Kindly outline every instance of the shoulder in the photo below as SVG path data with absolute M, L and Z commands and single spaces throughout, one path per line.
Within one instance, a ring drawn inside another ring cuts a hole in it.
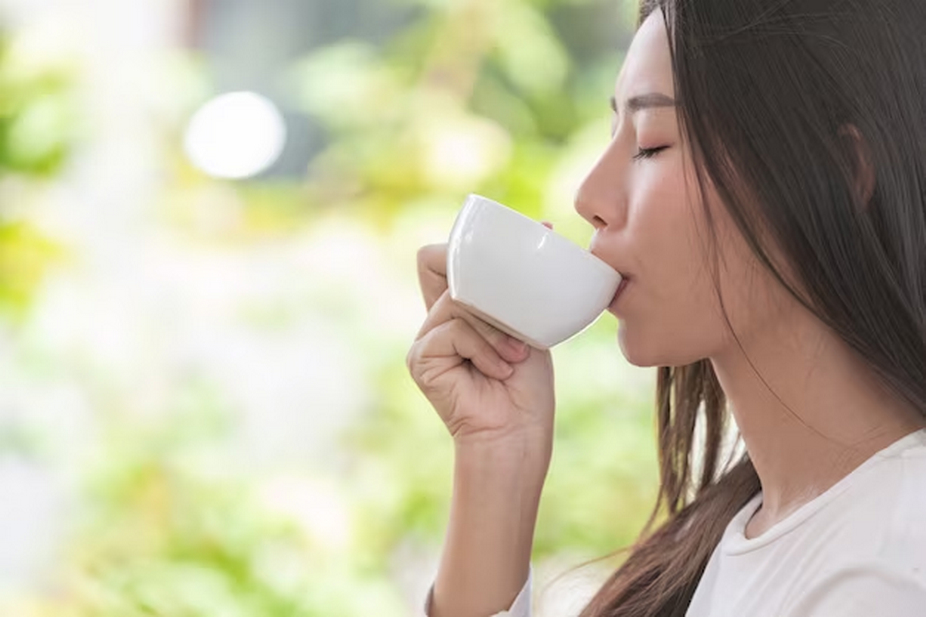
M 896 489 L 882 505 L 882 515 L 885 519 L 886 528 L 882 546 L 879 547 L 878 556 L 889 563 L 906 566 L 911 571 L 918 570 L 922 576 L 926 576 L 926 441 L 922 446 L 908 449 L 887 463 L 892 467 L 897 478 Z
M 875 615 L 886 617 L 923 617 L 926 605 L 926 433 L 919 433 L 908 447 L 879 462 L 852 493 L 843 516 L 828 522 L 836 524 L 829 541 L 835 545 L 828 557 L 839 557 L 821 563 L 804 584 L 793 609 L 786 613 L 789 617 L 822 617 L 832 615 L 848 617 Z
M 922 617 L 926 606 L 926 574 L 922 569 L 912 571 L 881 559 L 845 565 L 831 571 L 811 584 L 787 613 L 788 617 L 824 617 L 834 615 L 845 617 L 858 617 L 876 615 L 883 617 Z
M 846 555 L 860 559 L 881 560 L 891 564 L 909 564 L 910 568 L 926 566 L 926 520 L 926 431 L 919 431 L 906 439 L 908 446 L 876 462 L 862 480 L 847 493 L 837 509 L 842 511 L 841 516 L 834 513 L 832 523 L 839 523 L 845 533 L 837 535 L 846 550 Z
M 849 483 L 802 527 L 801 533 L 795 534 L 794 542 L 799 542 L 814 574 L 821 575 L 842 564 L 886 563 L 902 571 L 926 570 L 926 432 L 922 448 L 918 439 L 906 440 L 912 445 L 876 461 Z

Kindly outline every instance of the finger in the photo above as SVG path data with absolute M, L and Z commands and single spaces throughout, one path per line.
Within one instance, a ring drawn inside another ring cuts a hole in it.
M 417 254 L 417 268 L 420 288 L 428 311 L 448 287 L 446 272 L 447 244 L 433 244 L 421 247 Z
M 424 388 L 432 387 L 440 376 L 467 360 L 480 372 L 487 377 L 503 380 L 511 376 L 514 370 L 478 332 L 467 322 L 460 318 L 455 318 L 432 329 L 413 346 L 408 358 L 409 369 L 416 382 Z
M 543 226 L 544 226 L 552 230 L 553 229 L 553 225 L 551 222 L 547 221 L 542 221 Z
M 445 322 L 455 319 L 462 319 L 490 344 L 495 351 L 509 362 L 518 362 L 523 360 L 529 355 L 526 345 L 503 332 L 474 315 L 463 306 L 453 301 L 450 295 L 449 291 L 445 291 L 433 306 L 416 336 L 416 340 L 420 339 L 430 331 Z

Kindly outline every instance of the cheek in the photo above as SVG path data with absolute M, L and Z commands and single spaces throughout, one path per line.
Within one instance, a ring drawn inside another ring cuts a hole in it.
M 635 225 L 630 234 L 634 239 L 641 262 L 641 276 L 655 283 L 647 289 L 662 305 L 688 305 L 690 301 L 700 301 L 706 284 L 710 281 L 705 252 L 708 248 L 709 236 L 699 194 L 693 181 L 684 177 L 681 165 L 666 165 L 659 174 L 654 173 L 639 201 L 641 205 Z
M 622 351 L 630 362 L 639 366 L 678 366 L 694 362 L 707 356 L 726 343 L 726 329 L 715 291 L 711 273 L 709 236 L 696 182 L 689 179 L 685 182 L 680 164 L 676 170 L 667 165 L 664 172 L 654 177 L 637 201 L 640 206 L 631 225 L 630 236 L 633 240 L 638 261 L 639 283 L 632 307 L 628 299 L 628 310 L 619 327 L 619 339 Z M 718 242 L 723 235 L 719 229 Z

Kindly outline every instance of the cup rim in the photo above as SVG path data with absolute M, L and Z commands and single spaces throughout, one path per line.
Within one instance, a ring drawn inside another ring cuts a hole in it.
M 614 272 L 623 280 L 624 276 L 603 260 L 570 239 L 545 226 L 540 222 L 511 207 L 492 199 L 476 193 L 470 193 L 465 200 L 464 208 L 471 207 L 472 203 L 486 202 L 500 211 L 510 213 L 532 224 L 534 229 L 554 239 L 553 241 L 565 246 L 569 246 L 571 251 L 575 250 L 583 255 L 585 260 L 603 272 L 609 273 Z

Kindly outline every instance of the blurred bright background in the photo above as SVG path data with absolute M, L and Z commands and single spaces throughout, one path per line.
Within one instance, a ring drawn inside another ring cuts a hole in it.
M 0 0 L 0 614 L 4 617 L 417 616 L 436 570 L 449 508 L 453 446 L 442 423 L 406 373 L 405 356 L 426 313 L 417 288 L 415 254 L 422 244 L 444 242 L 466 193 L 479 192 L 553 224 L 560 233 L 587 247 L 593 230 L 573 210 L 574 191 L 608 141 L 610 93 L 633 29 L 633 0 Z M 536 615 L 574 614 L 614 564 L 608 561 L 561 577 L 570 567 L 628 544 L 642 526 L 655 496 L 654 373 L 627 365 L 616 343 L 617 321 L 607 313 L 588 330 L 554 350 L 558 406 L 554 455 L 539 515 L 534 557 Z

